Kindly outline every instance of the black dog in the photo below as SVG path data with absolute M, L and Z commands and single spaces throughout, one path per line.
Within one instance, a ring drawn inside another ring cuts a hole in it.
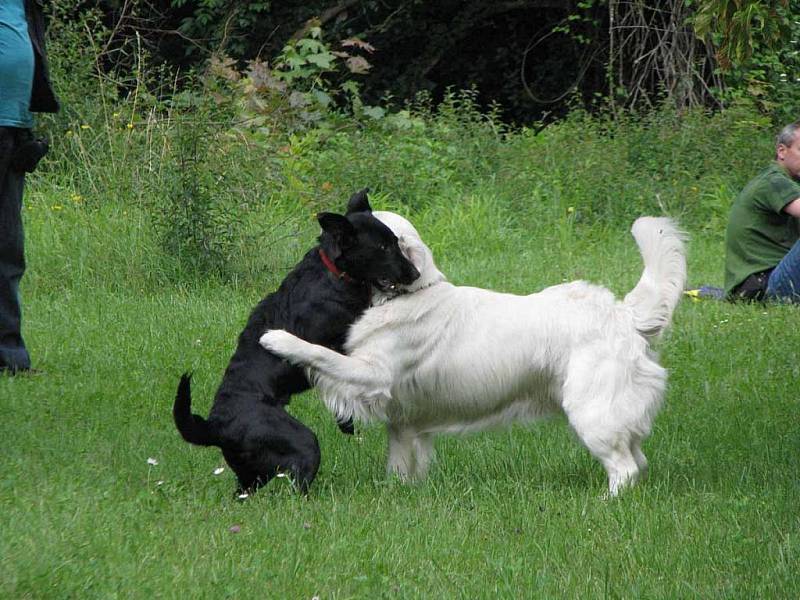
M 181 377 L 173 408 L 174 423 L 185 440 L 196 445 L 220 447 L 226 461 L 236 474 L 241 492 L 250 492 L 265 484 L 279 472 L 287 472 L 304 493 L 314 479 L 320 463 L 320 451 L 316 435 L 284 410 L 291 395 L 307 390 L 310 386 L 303 372 L 259 346 L 259 338 L 268 329 L 285 329 L 309 341 L 341 351 L 348 328 L 370 303 L 372 285 L 380 289 L 399 284 L 411 284 L 420 274 L 402 254 L 395 235 L 372 215 L 366 192 L 362 190 L 350 198 L 345 216 L 322 212 L 317 216 L 322 229 L 318 246 L 309 251 L 282 283 L 277 291 L 267 296 L 256 306 L 238 340 L 238 346 L 226 370 L 207 420 L 191 412 L 190 375 Z

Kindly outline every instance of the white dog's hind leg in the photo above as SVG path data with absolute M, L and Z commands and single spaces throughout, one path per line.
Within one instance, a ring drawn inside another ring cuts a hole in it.
M 625 487 L 633 485 L 638 481 L 640 473 L 638 463 L 630 447 L 630 441 L 628 433 L 623 431 L 615 431 L 612 427 L 606 428 L 598 427 L 596 423 L 586 426 L 581 420 L 570 417 L 570 422 L 578 436 L 593 456 L 602 463 L 607 473 L 608 481 L 608 496 L 614 497 Z
M 600 416 L 594 411 L 590 410 L 567 412 L 567 416 L 571 425 L 578 436 L 590 452 L 594 456 L 603 464 L 608 476 L 608 491 L 610 496 L 616 496 L 622 488 L 636 483 L 640 475 L 639 463 L 631 449 L 631 434 L 626 430 L 624 425 L 608 419 L 606 415 Z M 609 402 L 604 399 L 590 399 L 590 402 Z
M 639 400 L 628 382 L 626 365 L 608 357 L 603 348 L 591 348 L 572 358 L 563 390 L 562 407 L 572 427 L 587 449 L 603 464 L 608 476 L 608 494 L 612 497 L 617 495 L 623 487 L 635 484 L 640 474 L 640 464 L 633 450 L 635 434 L 632 429 L 636 415 L 640 412 L 635 405 Z M 638 452 L 643 460 L 644 455 Z
M 609 496 L 614 497 L 625 487 L 634 485 L 639 480 L 639 470 L 638 465 L 625 439 L 619 439 L 611 446 L 607 443 L 596 444 L 590 451 L 603 463 L 608 476 Z
M 630 449 L 639 470 L 639 480 L 646 478 L 648 470 L 648 462 L 644 454 L 641 449 L 641 438 L 633 435 L 630 444 Z
M 640 475 L 639 465 L 630 447 L 630 434 L 624 430 L 620 431 L 612 424 L 605 426 L 596 422 L 588 422 L 574 415 L 567 414 L 569 421 L 578 436 L 590 452 L 594 456 L 603 464 L 608 476 L 608 492 L 611 497 L 616 496 L 622 488 L 636 483 Z

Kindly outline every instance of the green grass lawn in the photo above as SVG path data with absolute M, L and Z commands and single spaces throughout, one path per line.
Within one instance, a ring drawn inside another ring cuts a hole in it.
M 29 271 L 23 290 L 27 341 L 41 376 L 0 379 L 0 469 L 0 596 L 8 598 L 496 598 L 795 598 L 800 596 L 800 422 L 797 309 L 683 301 L 660 351 L 671 376 L 666 403 L 644 448 L 651 466 L 649 479 L 611 502 L 602 500 L 606 475 L 560 420 L 437 442 L 438 459 L 427 482 L 409 487 L 384 477 L 385 436 L 380 426 L 362 426 L 356 437 L 343 436 L 312 391 L 294 399 L 289 409 L 318 434 L 324 460 L 309 497 L 297 497 L 285 480 L 277 480 L 244 503 L 234 499 L 235 479 L 217 451 L 185 444 L 172 426 L 171 406 L 180 373 L 193 369 L 195 409 L 204 415 L 251 306 L 286 272 L 278 268 L 262 283 L 152 286 L 147 250 L 137 214 L 112 206 L 91 214 L 74 207 L 53 210 L 49 199 L 33 195 L 28 213 Z M 455 282 L 521 293 L 579 277 L 605 284 L 621 295 L 635 283 L 642 267 L 633 241 L 624 227 L 550 229 L 495 216 L 480 203 L 410 215 L 435 251 L 440 267 Z M 690 283 L 721 283 L 722 240 L 696 233 L 690 245 Z M 314 237 L 312 223 L 278 263 L 290 266 Z

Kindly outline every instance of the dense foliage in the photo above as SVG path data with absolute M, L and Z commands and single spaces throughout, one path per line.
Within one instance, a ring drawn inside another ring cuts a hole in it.
M 738 96 L 756 96 L 763 111 L 785 120 L 789 107 L 797 106 L 799 0 L 664 0 L 660 2 L 627 2 L 619 0 L 518 0 L 488 3 L 481 0 L 412 1 L 324 0 L 274 2 L 249 0 L 143 0 L 135 3 L 116 0 L 84 0 L 78 3 L 56 0 L 52 3 L 63 18 L 77 20 L 92 6 L 112 34 L 99 47 L 99 64 L 105 71 L 130 70 L 142 54 L 150 55 L 154 64 L 165 62 L 174 70 L 201 69 L 213 55 L 231 56 L 239 68 L 254 58 L 273 65 L 285 52 L 286 46 L 307 38 L 313 28 L 321 32 L 319 39 L 332 52 L 351 52 L 358 43 L 357 68 L 361 96 L 370 104 L 400 107 L 423 90 L 438 102 L 451 89 L 476 88 L 480 107 L 499 103 L 504 121 L 521 123 L 564 116 L 575 102 L 592 109 L 602 103 L 648 110 L 665 101 L 679 108 L 729 106 Z M 335 87 L 350 79 L 348 74 L 334 70 L 322 75 Z
M 800 0 L 752 0 L 735 2 L 730 0 L 704 0 L 696 3 L 698 8 L 695 18 L 697 31 L 711 39 L 718 50 L 719 63 L 724 72 L 727 89 L 724 96 L 728 98 L 750 97 L 755 98 L 760 109 L 779 123 L 797 120 L 800 103 L 800 15 Z

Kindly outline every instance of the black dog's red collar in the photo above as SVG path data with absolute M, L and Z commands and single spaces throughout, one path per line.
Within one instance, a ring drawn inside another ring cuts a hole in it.
M 321 259 L 326 268 L 336 277 L 343 280 L 348 283 L 355 283 L 355 280 L 351 277 L 345 272 L 338 269 L 334 263 L 327 255 L 321 247 L 319 253 Z

